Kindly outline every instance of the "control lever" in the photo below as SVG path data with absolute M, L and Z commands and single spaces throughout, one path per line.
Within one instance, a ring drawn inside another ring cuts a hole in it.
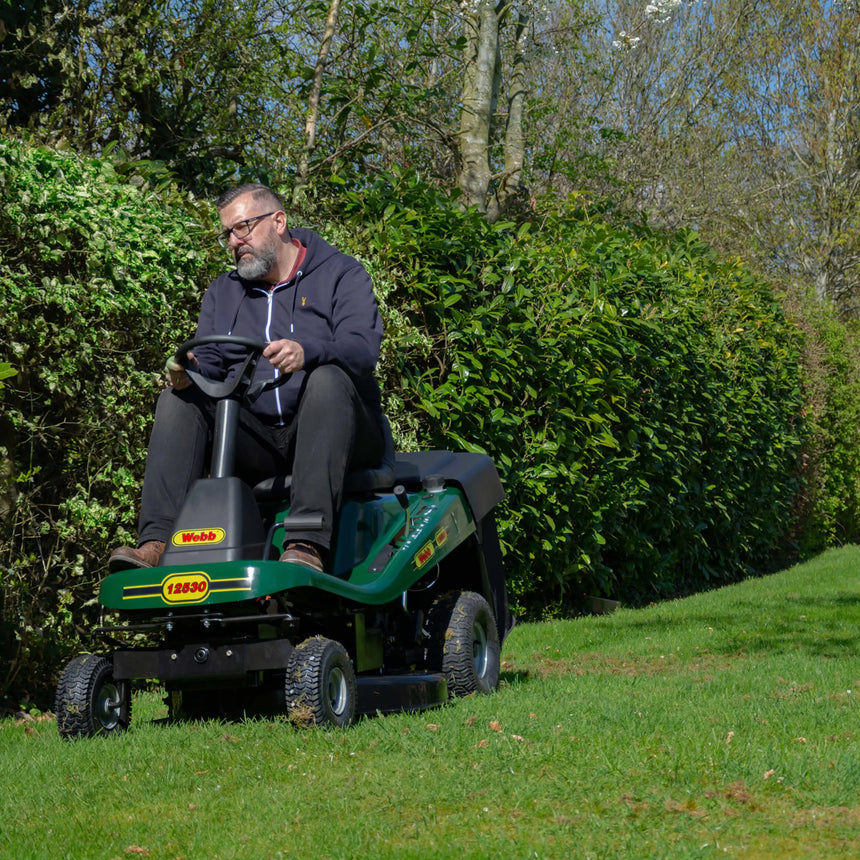
M 404 512 L 405 522 L 402 532 L 395 536 L 392 541 L 384 546 L 372 563 L 369 569 L 370 573 L 379 573 L 384 570 L 386 566 L 397 550 L 396 544 L 407 537 L 411 526 L 411 519 L 409 509 L 409 500 L 408 495 L 403 485 L 399 484 L 393 488 L 393 493 Z
M 393 488 L 393 494 L 404 511 L 405 517 L 405 523 L 403 533 L 404 538 L 408 536 L 411 524 L 411 520 L 409 508 L 409 500 L 407 492 L 402 484 L 399 484 Z

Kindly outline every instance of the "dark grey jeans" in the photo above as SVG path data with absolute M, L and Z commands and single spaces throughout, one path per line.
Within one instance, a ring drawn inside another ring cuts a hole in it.
M 373 467 L 381 461 L 384 448 L 380 415 L 361 400 L 350 377 L 335 365 L 323 365 L 308 373 L 296 418 L 286 427 L 269 427 L 247 410 L 241 409 L 235 462 L 237 475 L 251 485 L 276 474 L 292 474 L 291 514 L 323 516 L 323 531 L 291 532 L 290 539 L 309 540 L 325 548 L 330 548 L 334 519 L 340 508 L 347 468 Z M 208 472 L 216 404 L 193 386 L 181 391 L 169 388 L 159 396 L 147 456 L 138 531 L 140 545 L 149 540 L 169 541 L 176 517 L 193 482 Z

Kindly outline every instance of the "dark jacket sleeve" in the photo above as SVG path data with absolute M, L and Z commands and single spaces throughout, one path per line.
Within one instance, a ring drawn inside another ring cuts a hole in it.
M 342 257 L 343 265 L 333 275 L 330 312 L 330 335 L 304 334 L 301 325 L 297 327 L 295 338 L 301 345 L 305 354 L 305 369 L 309 371 L 322 364 L 336 364 L 354 377 L 362 377 L 373 371 L 378 360 L 383 330 L 369 275 L 359 263 L 350 257 Z

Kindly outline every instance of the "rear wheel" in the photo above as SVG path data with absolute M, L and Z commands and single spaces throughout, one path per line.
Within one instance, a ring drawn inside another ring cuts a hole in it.
M 349 655 L 340 643 L 320 636 L 306 640 L 297 646 L 290 657 L 285 684 L 287 714 L 296 724 L 329 725 L 341 727 L 349 725 L 355 717 L 357 697 L 356 681 Z
M 55 710 L 60 736 L 70 738 L 103 734 L 116 734 L 128 728 L 131 717 L 131 699 L 129 681 L 114 681 L 112 663 L 103 657 L 88 654 L 75 657 L 64 669 L 57 687 L 55 702 Z
M 492 610 L 486 600 L 476 592 L 464 591 L 443 595 L 431 607 L 427 626 L 430 637 L 427 660 L 430 669 L 445 674 L 451 695 L 460 697 L 475 693 L 490 693 L 498 686 L 500 667 L 500 647 L 498 633 Z

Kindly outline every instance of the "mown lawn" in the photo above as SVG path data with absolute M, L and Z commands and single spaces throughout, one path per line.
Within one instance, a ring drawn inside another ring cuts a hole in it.
M 167 724 L 158 694 L 136 694 L 132 730 L 118 738 L 62 742 L 51 720 L 0 721 L 0 856 L 12 858 L 179 858 L 382 857 L 463 858 L 672 857 L 814 858 L 860 856 L 860 560 L 860 547 L 847 547 L 782 573 L 678 601 L 606 616 L 517 626 L 505 646 L 502 686 L 495 696 L 464 699 L 436 711 L 364 720 L 347 731 L 299 730 L 280 720 Z

